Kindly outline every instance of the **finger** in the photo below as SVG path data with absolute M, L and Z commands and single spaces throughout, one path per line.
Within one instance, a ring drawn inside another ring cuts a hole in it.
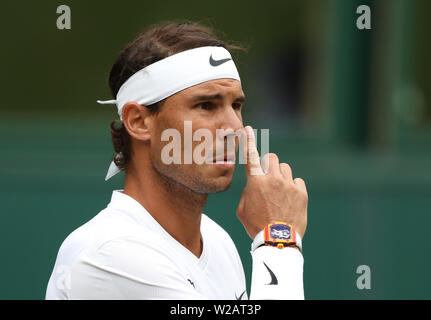
M 304 180 L 300 178 L 295 178 L 293 181 L 295 185 L 297 185 L 300 189 L 306 193 L 307 193 L 306 185 Z
M 257 152 L 256 141 L 254 131 L 250 126 L 245 126 L 245 134 L 242 135 L 242 139 L 243 157 L 245 160 L 245 167 L 247 175 L 264 175 L 264 172 L 262 170 L 258 150 Z
M 262 159 L 262 168 L 264 173 L 267 174 L 276 175 L 281 176 L 280 167 L 278 156 L 274 153 L 267 153 Z
M 261 163 L 261 167 L 265 175 L 268 173 L 269 168 L 270 164 L 269 159 L 269 154 L 265 154 L 262 158 Z
M 292 173 L 291 166 L 286 163 L 281 163 L 280 165 L 280 169 L 281 173 L 286 180 L 292 181 L 293 178 Z

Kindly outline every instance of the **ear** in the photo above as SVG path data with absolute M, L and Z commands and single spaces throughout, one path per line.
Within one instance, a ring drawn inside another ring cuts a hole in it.
M 138 140 L 145 141 L 150 140 L 151 136 L 152 118 L 149 110 L 143 106 L 135 102 L 128 102 L 123 107 L 122 114 L 123 124 L 127 130 L 130 136 Z

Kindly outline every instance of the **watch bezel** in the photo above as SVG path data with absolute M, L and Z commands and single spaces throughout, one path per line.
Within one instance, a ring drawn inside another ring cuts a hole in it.
M 290 224 L 282 222 L 276 222 L 269 224 L 265 227 L 264 232 L 264 243 L 268 245 L 278 247 L 282 246 L 284 247 L 296 245 L 296 232 L 294 227 Z M 289 230 L 290 235 L 289 239 L 278 238 L 274 237 L 271 236 L 271 230 L 277 227 L 278 226 L 283 226 L 284 228 Z

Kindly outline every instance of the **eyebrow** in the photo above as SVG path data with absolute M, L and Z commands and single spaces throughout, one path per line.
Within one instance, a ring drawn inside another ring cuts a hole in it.
M 197 102 L 197 101 L 212 100 L 222 100 L 223 98 L 223 96 L 222 95 L 218 93 L 219 94 L 207 95 L 200 95 L 193 98 L 193 100 Z M 244 95 L 240 95 L 233 101 L 236 102 L 245 102 L 245 97 Z

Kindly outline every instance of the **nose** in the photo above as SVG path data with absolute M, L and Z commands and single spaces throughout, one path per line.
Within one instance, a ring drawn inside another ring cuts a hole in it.
M 232 108 L 230 105 L 225 107 L 223 111 L 220 115 L 219 121 L 218 130 L 216 130 L 216 144 L 222 144 L 224 152 L 231 154 L 237 152 L 239 145 L 239 136 L 234 137 L 233 134 L 235 133 L 239 133 L 238 129 L 239 130 L 243 128 L 243 123 L 241 113 Z
M 238 131 L 238 130 L 243 128 L 243 123 L 241 113 L 237 111 L 230 106 L 226 106 L 223 110 L 225 111 L 220 114 L 219 124 L 218 128 L 222 129 L 221 133 L 222 131 L 224 136 L 219 138 L 224 138 L 230 134 Z

